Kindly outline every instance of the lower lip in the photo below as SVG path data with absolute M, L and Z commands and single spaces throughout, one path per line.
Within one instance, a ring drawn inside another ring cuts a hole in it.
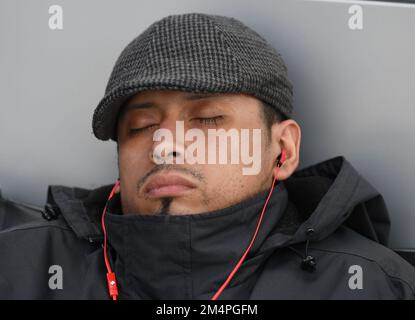
M 161 187 L 152 189 L 148 191 L 148 195 L 152 197 L 176 196 L 180 195 L 190 190 L 195 189 L 193 188 L 188 186 L 182 185 L 169 185 Z

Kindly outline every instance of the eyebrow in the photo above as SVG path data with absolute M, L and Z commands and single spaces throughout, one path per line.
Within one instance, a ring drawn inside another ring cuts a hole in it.
M 190 101 L 206 99 L 219 96 L 223 94 L 224 93 L 193 93 L 195 94 L 186 95 L 183 99 L 183 100 Z M 125 105 L 123 112 L 123 113 L 129 110 L 136 109 L 145 109 L 153 107 L 157 105 L 157 104 L 151 101 L 146 101 L 148 102 L 136 103 L 132 103 Z
M 196 100 L 208 98 L 215 97 L 223 95 L 223 93 L 196 93 L 194 94 L 188 95 L 183 99 L 188 100 Z

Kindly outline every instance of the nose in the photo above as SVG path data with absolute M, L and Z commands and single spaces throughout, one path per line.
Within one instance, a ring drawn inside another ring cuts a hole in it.
M 160 125 L 160 128 L 154 132 L 153 137 L 153 143 L 152 148 L 149 155 L 151 161 L 157 165 L 164 164 L 184 164 L 184 156 L 185 152 L 184 148 L 184 125 L 183 121 L 174 121 L 174 127 L 171 123 L 167 124 Z
M 168 151 L 168 149 L 162 150 L 158 148 L 154 148 L 150 153 L 150 159 L 153 163 L 158 165 L 163 164 L 184 164 L 178 161 L 178 160 L 182 158 L 183 154 L 183 153 L 176 151 Z

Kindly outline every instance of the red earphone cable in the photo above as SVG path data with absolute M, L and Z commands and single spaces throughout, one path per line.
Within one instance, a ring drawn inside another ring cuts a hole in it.
M 275 184 L 277 180 L 277 176 L 279 169 L 285 160 L 285 149 L 282 149 L 281 157 L 278 163 L 273 181 L 268 196 L 264 205 L 255 231 L 250 243 L 238 262 L 225 281 L 215 294 L 210 300 L 216 300 L 223 291 L 228 285 L 231 280 L 234 276 L 242 264 L 251 248 L 254 242 L 258 232 L 268 203 L 274 189 Z
M 104 237 L 104 258 L 107 270 L 107 281 L 109 293 L 110 297 L 114 300 L 117 300 L 118 292 L 117 284 L 116 279 L 115 273 L 112 271 L 107 255 L 107 236 L 104 219 L 108 203 L 108 202 L 113 196 L 117 187 L 118 187 L 120 183 L 119 179 L 112 189 L 107 201 L 107 202 L 104 208 L 102 216 L 102 222 L 101 220 Z

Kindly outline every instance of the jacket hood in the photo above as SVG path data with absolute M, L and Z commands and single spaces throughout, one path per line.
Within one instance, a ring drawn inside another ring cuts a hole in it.
M 286 180 L 277 184 L 274 193 L 281 189 L 288 197 L 281 219 L 272 220 L 274 228 L 263 245 L 263 249 L 301 242 L 308 240 L 317 241 L 324 239 L 336 230 L 340 225 L 344 224 L 362 235 L 383 245 L 388 245 L 390 222 L 386 205 L 382 196 L 366 179 L 361 176 L 343 156 L 338 156 L 296 171 Z M 102 211 L 113 185 L 107 185 L 91 190 L 82 188 L 51 185 L 48 189 L 47 206 L 60 213 L 78 237 L 90 241 L 102 241 L 101 220 Z M 267 193 L 263 193 L 248 201 L 261 202 Z M 201 213 L 200 216 L 212 214 L 213 213 Z M 235 208 L 243 208 L 246 204 Z M 264 216 L 264 224 L 268 216 Z M 266 209 L 271 211 L 271 205 Z M 260 210 L 257 214 L 259 218 Z
M 175 215 L 122 214 L 120 196 L 116 195 L 108 204 L 105 222 L 108 237 L 110 261 L 117 276 L 122 298 L 167 299 L 199 297 L 203 299 L 211 298 L 229 274 L 248 246 L 254 234 L 268 192 L 262 192 L 249 199 L 224 209 L 197 214 Z M 323 240 L 344 224 L 368 238 L 385 245 L 388 239 L 389 221 L 387 210 L 382 197 L 350 164 L 344 157 L 337 157 L 297 171 L 289 178 L 277 184 L 268 204 L 256 238 L 237 275 L 222 294 L 221 298 L 227 298 L 238 292 L 238 296 L 244 299 L 248 297 L 260 269 L 275 250 L 287 247 L 295 251 L 293 245 L 305 242 L 304 253 L 297 252 L 302 258 L 301 267 L 305 270 L 313 271 L 317 260 L 308 254 L 308 243 Z M 49 187 L 49 205 L 59 209 L 67 223 L 79 237 L 93 241 L 102 241 L 100 220 L 111 185 L 93 190 L 55 186 Z
M 116 195 L 109 201 L 105 218 L 109 247 L 107 251 L 112 269 L 117 275 L 121 299 L 172 299 L 211 298 L 228 276 L 248 246 L 254 234 L 268 192 L 264 191 L 244 201 L 223 209 L 198 214 L 174 215 L 122 214 L 120 196 Z M 257 236 L 243 263 L 221 297 L 226 299 L 236 296 L 241 299 L 249 298 L 258 277 L 272 254 L 283 255 L 287 251 L 295 251 L 301 258 L 301 269 L 315 271 L 316 258 L 308 254 L 309 243 L 319 241 L 328 237 L 342 225 L 346 225 L 366 237 L 387 245 L 389 222 L 386 207 L 380 194 L 364 179 L 356 171 L 344 157 L 337 157 L 296 171 L 290 178 L 277 183 L 264 214 Z M 98 243 L 103 240 L 100 223 L 102 212 L 112 185 L 91 190 L 52 185 L 48 189 L 48 215 L 62 215 L 57 222 L 67 224 L 78 238 Z

